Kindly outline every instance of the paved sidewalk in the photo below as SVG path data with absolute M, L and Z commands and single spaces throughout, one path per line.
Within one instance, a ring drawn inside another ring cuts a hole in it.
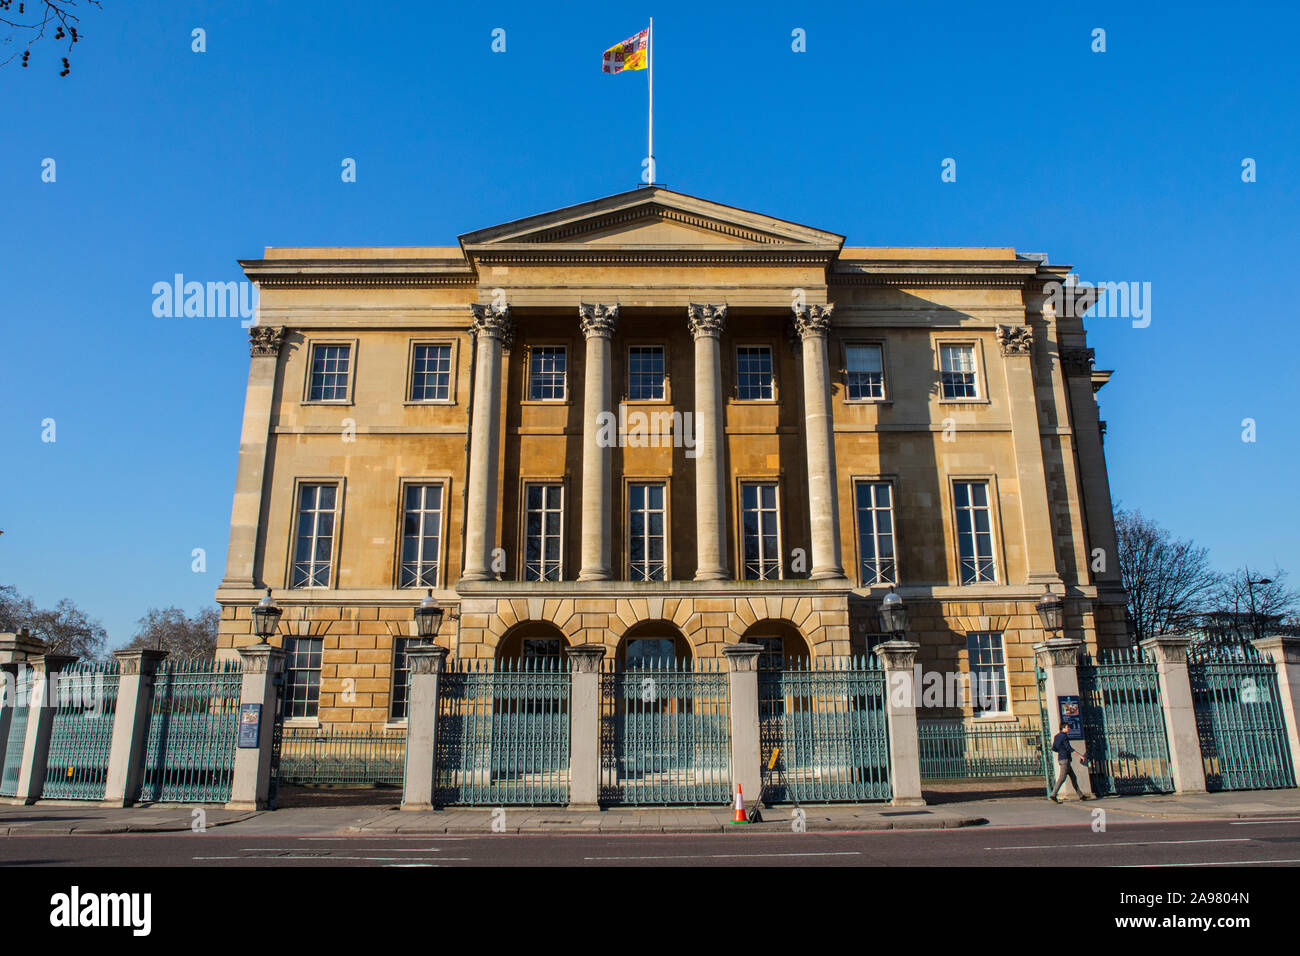
M 86 804 L 50 803 L 40 802 L 31 806 L 0 806 L 0 835 L 56 835 L 79 834 L 154 833 L 185 831 L 193 829 L 197 818 L 208 828 L 243 822 L 259 815 L 251 811 L 229 811 L 216 807 L 196 807 L 186 806 L 114 808 Z M 203 817 L 195 818 L 195 809 L 203 809 Z
M 393 795 L 377 796 L 369 805 L 306 806 L 267 812 L 228 811 L 217 807 L 203 807 L 203 825 L 243 832 L 308 835 L 408 835 L 440 833 L 480 834 L 491 833 L 741 833 L 790 832 L 794 819 L 791 806 L 768 808 L 763 823 L 740 826 L 732 824 L 728 808 L 611 809 L 603 811 L 573 811 L 563 808 L 460 808 L 423 812 L 400 812 L 394 805 Z M 1300 789 L 1215 794 L 1116 797 L 1052 804 L 1043 797 L 1002 797 L 906 808 L 879 805 L 804 805 L 804 824 L 809 831 L 938 829 L 986 825 L 994 827 L 1089 824 L 1096 809 L 1104 809 L 1112 823 L 1148 820 L 1243 819 L 1269 817 L 1300 817 Z M 0 805 L 0 835 L 118 834 L 180 832 L 194 830 L 196 806 L 156 806 L 113 808 L 67 803 L 39 803 L 32 806 Z

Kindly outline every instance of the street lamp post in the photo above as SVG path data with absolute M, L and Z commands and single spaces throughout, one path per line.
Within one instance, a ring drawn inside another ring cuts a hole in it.
M 890 593 L 883 598 L 880 610 L 881 629 L 895 640 L 901 639 L 906 630 L 907 624 L 907 610 L 901 597 L 891 588 Z
M 1049 639 L 1057 632 L 1063 631 L 1063 601 L 1061 597 L 1051 592 L 1049 587 L 1035 606 L 1043 628 L 1049 634 Z
M 1254 585 L 1265 585 L 1273 583 L 1272 579 L 1268 578 L 1252 579 L 1248 567 L 1245 572 L 1245 579 L 1248 591 L 1248 598 L 1250 606 L 1250 622 L 1253 635 L 1257 641 L 1261 636 L 1258 617 L 1256 611 L 1253 590 Z
M 432 589 L 429 589 L 426 596 L 415 609 L 414 614 L 418 636 L 424 640 L 429 640 L 436 636 L 445 612 L 432 595 Z
M 273 603 L 271 595 L 271 589 L 267 587 L 265 596 L 252 608 L 253 629 L 254 633 L 260 640 L 260 645 L 266 645 L 270 637 L 275 635 L 278 622 L 282 614 L 282 609 Z

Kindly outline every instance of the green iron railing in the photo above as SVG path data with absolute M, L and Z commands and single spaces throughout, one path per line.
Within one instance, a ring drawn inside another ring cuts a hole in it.
M 1102 651 L 1095 662 L 1086 655 L 1078 668 L 1081 713 L 1092 788 L 1096 794 L 1127 794 L 1173 791 L 1173 782 L 1156 664 L 1145 657 L 1139 648 L 1118 648 Z
M 155 677 L 140 801 L 147 802 L 226 802 L 232 787 L 242 680 L 240 661 L 200 660 L 165 662 Z
M 569 793 L 570 713 L 570 677 L 567 660 L 541 657 L 515 660 L 451 662 L 439 677 L 439 703 L 434 801 L 444 805 L 541 805 L 568 804 Z
M 282 732 L 278 779 L 280 783 L 304 785 L 361 786 L 380 785 L 401 787 L 404 782 L 406 733 L 404 729 L 380 730 L 309 730 L 285 728 Z
M 1051 750 L 1052 729 L 1045 702 L 1046 688 L 1046 671 L 1035 662 L 1035 682 L 1039 707 L 1040 748 L 1040 769 L 1045 778 L 1045 791 L 1050 796 L 1055 784 L 1056 769 L 1054 755 Z
M 600 797 L 601 803 L 631 805 L 691 804 L 726 804 L 731 797 L 729 678 L 716 661 L 649 661 L 630 669 L 619 669 L 614 661 L 606 662 L 601 675 Z
M 56 676 L 54 710 L 42 797 L 51 799 L 100 800 L 104 798 L 119 682 L 119 664 L 115 661 L 107 664 L 77 663 L 59 671 Z
M 1043 735 L 1038 720 L 1018 719 L 1012 720 L 990 720 L 985 722 L 957 719 L 918 719 L 918 740 L 920 752 L 920 774 L 923 779 L 958 779 L 1039 776 L 1043 773 Z
M 889 762 L 885 672 L 875 655 L 808 659 L 787 659 L 780 670 L 760 670 L 758 677 L 761 757 L 766 779 L 765 803 L 887 800 L 892 796 Z M 778 747 L 775 764 L 767 770 Z
M 16 796 L 25 745 L 33 672 L 31 668 L 19 665 L 16 678 L 13 682 L 13 698 L 6 700 L 4 706 L 12 710 L 2 769 L 0 769 L 0 796 Z
M 1188 671 L 1207 787 L 1210 791 L 1287 788 L 1295 786 L 1295 774 L 1291 759 L 1285 716 L 1281 710 L 1276 668 L 1272 660 L 1244 642 L 1237 645 L 1206 645 L 1188 654 Z

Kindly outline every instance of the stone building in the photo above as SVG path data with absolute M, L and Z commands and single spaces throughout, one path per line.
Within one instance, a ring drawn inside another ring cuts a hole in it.
M 726 642 L 762 642 L 768 667 L 789 656 L 859 654 L 876 640 L 879 600 L 896 584 L 925 669 L 988 674 L 1000 690 L 978 716 L 1037 715 L 1031 645 L 1045 638 L 1033 607 L 1047 588 L 1066 598 L 1066 633 L 1103 646 L 1124 640 L 1125 621 L 1096 393 L 1110 373 L 1094 370 L 1078 308 L 1056 309 L 1069 269 L 1008 248 L 846 248 L 842 236 L 652 186 L 465 234 L 457 246 L 424 248 L 273 248 L 241 265 L 260 290 L 260 324 L 254 327 L 227 568 L 219 589 L 221 654 L 250 642 L 250 608 L 268 586 L 285 612 L 279 628 L 290 653 L 289 719 L 308 725 L 401 723 L 406 709 L 405 643 L 412 638 L 412 610 L 428 588 L 447 610 L 437 639 L 458 659 L 558 656 L 566 644 L 605 643 L 612 658 L 717 657 Z

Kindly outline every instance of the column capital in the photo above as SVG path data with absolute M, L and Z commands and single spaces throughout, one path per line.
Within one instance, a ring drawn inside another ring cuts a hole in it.
M 1160 634 L 1145 639 L 1138 643 L 1143 651 L 1151 655 L 1151 659 L 1160 664 L 1185 664 L 1187 660 L 1187 650 L 1193 639 L 1189 636 L 1173 634 Z
M 265 644 L 258 644 L 236 648 L 242 662 L 242 670 L 243 674 L 277 673 L 281 670 L 287 653 L 283 648 Z
M 618 304 L 610 305 L 579 303 L 580 328 L 585 338 L 599 337 L 606 338 L 611 338 L 615 331 L 619 317 L 619 308 Z
M 728 305 L 715 305 L 690 303 L 688 307 L 688 327 L 694 339 L 705 337 L 719 338 L 725 327 Z
M 1074 376 L 1087 376 L 1091 375 L 1095 361 L 1095 350 L 1091 348 L 1064 348 L 1059 351 L 1062 368 L 1066 374 Z
M 493 339 L 499 341 L 504 351 L 510 351 L 513 344 L 514 323 L 508 306 L 496 306 L 488 304 L 471 304 L 473 318 L 468 331 L 477 338 Z
M 411 674 L 436 674 L 444 671 L 447 657 L 449 653 L 447 648 L 431 644 L 416 644 L 407 646 L 406 657 Z
M 793 306 L 794 317 L 793 321 L 794 329 L 800 340 L 806 339 L 811 336 L 825 337 L 829 332 L 834 305 Z
M 156 670 L 158 665 L 169 656 L 169 651 L 149 648 L 132 648 L 113 652 L 119 664 L 119 673 L 123 676 L 152 675 Z
M 1076 638 L 1059 637 L 1033 645 L 1037 663 L 1044 667 L 1073 667 L 1078 665 L 1083 648 L 1083 641 Z
M 730 671 L 739 673 L 757 671 L 758 667 L 758 659 L 763 649 L 762 645 L 744 642 L 733 644 L 727 644 L 722 649 L 722 654 L 727 660 Z
M 606 646 L 602 644 L 587 643 L 566 648 L 566 652 L 572 673 L 597 673 L 607 652 Z
M 910 671 L 914 666 L 920 647 L 919 642 L 902 639 L 892 639 L 873 646 L 872 650 L 881 660 L 886 670 L 891 671 Z
M 1026 356 L 1030 354 L 1033 336 L 1031 327 L 1000 324 L 996 328 L 996 336 L 1004 356 Z
M 278 356 L 287 329 L 282 327 L 255 325 L 249 328 L 250 355 L 254 357 L 263 356 Z

